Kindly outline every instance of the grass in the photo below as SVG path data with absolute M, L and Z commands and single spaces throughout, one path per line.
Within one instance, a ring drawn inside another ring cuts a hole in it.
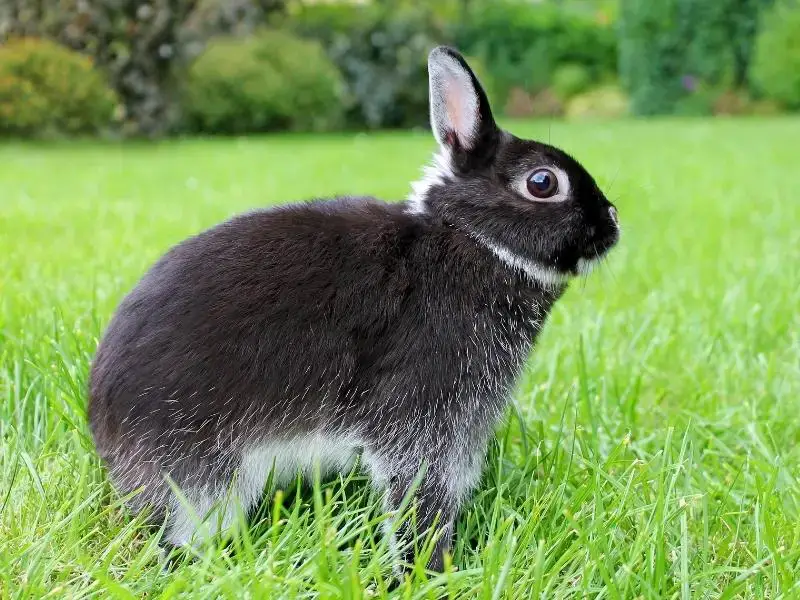
M 575 125 L 531 123 L 513 125 L 518 133 L 551 140 L 581 158 L 619 206 L 624 238 L 604 269 L 575 284 L 556 308 L 515 394 L 516 406 L 491 449 L 482 486 L 459 521 L 453 561 L 459 570 L 433 578 L 418 570 L 390 596 L 400 598 L 800 598 L 800 172 L 797 150 L 800 119 L 768 120 L 665 121 Z M 250 207 L 342 191 L 400 198 L 433 147 L 426 133 L 316 138 L 298 136 L 117 146 L 89 143 L 0 145 L 0 484 L 0 598 L 41 597 L 355 598 L 386 595 L 388 556 L 378 525 L 381 515 L 358 475 L 305 492 L 296 486 L 264 502 L 251 528 L 242 528 L 229 548 L 209 547 L 197 560 L 179 562 L 171 573 L 161 569 L 155 535 L 125 513 L 105 478 L 86 431 L 85 390 L 88 366 L 98 338 L 117 302 L 161 253 L 186 236 Z

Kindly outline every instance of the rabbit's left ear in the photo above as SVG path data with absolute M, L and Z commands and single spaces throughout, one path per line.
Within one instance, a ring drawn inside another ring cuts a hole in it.
M 476 151 L 495 137 L 497 130 L 485 92 L 462 56 L 457 51 L 441 46 L 432 50 L 428 57 L 430 112 L 431 126 L 435 137 L 440 145 L 452 151 L 470 153 Z

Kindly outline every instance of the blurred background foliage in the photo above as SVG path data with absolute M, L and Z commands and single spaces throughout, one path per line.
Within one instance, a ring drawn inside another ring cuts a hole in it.
M 186 134 L 235 134 L 281 130 L 306 131 L 421 127 L 427 124 L 427 51 L 436 44 L 452 44 L 470 58 L 498 112 L 513 117 L 615 118 L 625 115 L 705 115 L 756 114 L 800 109 L 800 0 L 439 0 L 435 2 L 391 0 L 0 0 L 0 133 L 15 135 L 104 134 L 147 136 Z
M 244 37 L 220 36 L 211 39 L 204 51 L 189 67 L 180 98 L 184 129 L 193 132 L 243 133 L 279 130 L 323 131 L 341 126 L 343 83 L 341 75 L 318 42 L 299 38 L 285 31 L 267 29 L 256 31 Z

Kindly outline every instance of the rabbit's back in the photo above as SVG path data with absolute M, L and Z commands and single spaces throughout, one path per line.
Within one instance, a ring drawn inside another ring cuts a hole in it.
M 303 406 L 314 406 L 314 402 L 288 402 L 300 393 L 318 395 L 334 380 L 347 381 L 353 370 L 360 343 L 388 327 L 410 281 L 402 266 L 404 249 L 397 246 L 395 256 L 388 258 L 381 245 L 415 237 L 414 226 L 395 207 L 366 200 L 342 200 L 330 203 L 314 203 L 247 214 L 221 224 L 172 248 L 145 276 L 121 304 L 99 345 L 91 374 L 90 420 L 103 452 L 104 440 L 116 448 L 117 438 L 132 430 L 196 443 L 208 438 L 202 428 L 226 429 L 231 427 L 268 424 L 278 409 L 281 429 L 287 432 L 298 420 L 314 420 L 314 410 L 304 415 Z M 258 409 L 259 419 L 246 421 L 247 415 Z

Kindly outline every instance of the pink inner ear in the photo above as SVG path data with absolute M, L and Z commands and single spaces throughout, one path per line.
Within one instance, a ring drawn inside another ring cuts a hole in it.
M 447 117 L 452 129 L 447 135 L 445 141 L 451 147 L 457 139 L 463 148 L 469 149 L 473 142 L 472 138 L 479 120 L 479 107 L 476 101 L 470 94 L 471 90 L 468 81 L 460 81 L 457 75 L 445 83 L 444 90 L 444 95 Z M 452 140 L 450 135 L 455 136 Z
M 445 94 L 448 118 L 455 131 L 463 131 L 463 107 L 463 103 L 458 100 L 458 85 L 447 85 L 445 89 Z

